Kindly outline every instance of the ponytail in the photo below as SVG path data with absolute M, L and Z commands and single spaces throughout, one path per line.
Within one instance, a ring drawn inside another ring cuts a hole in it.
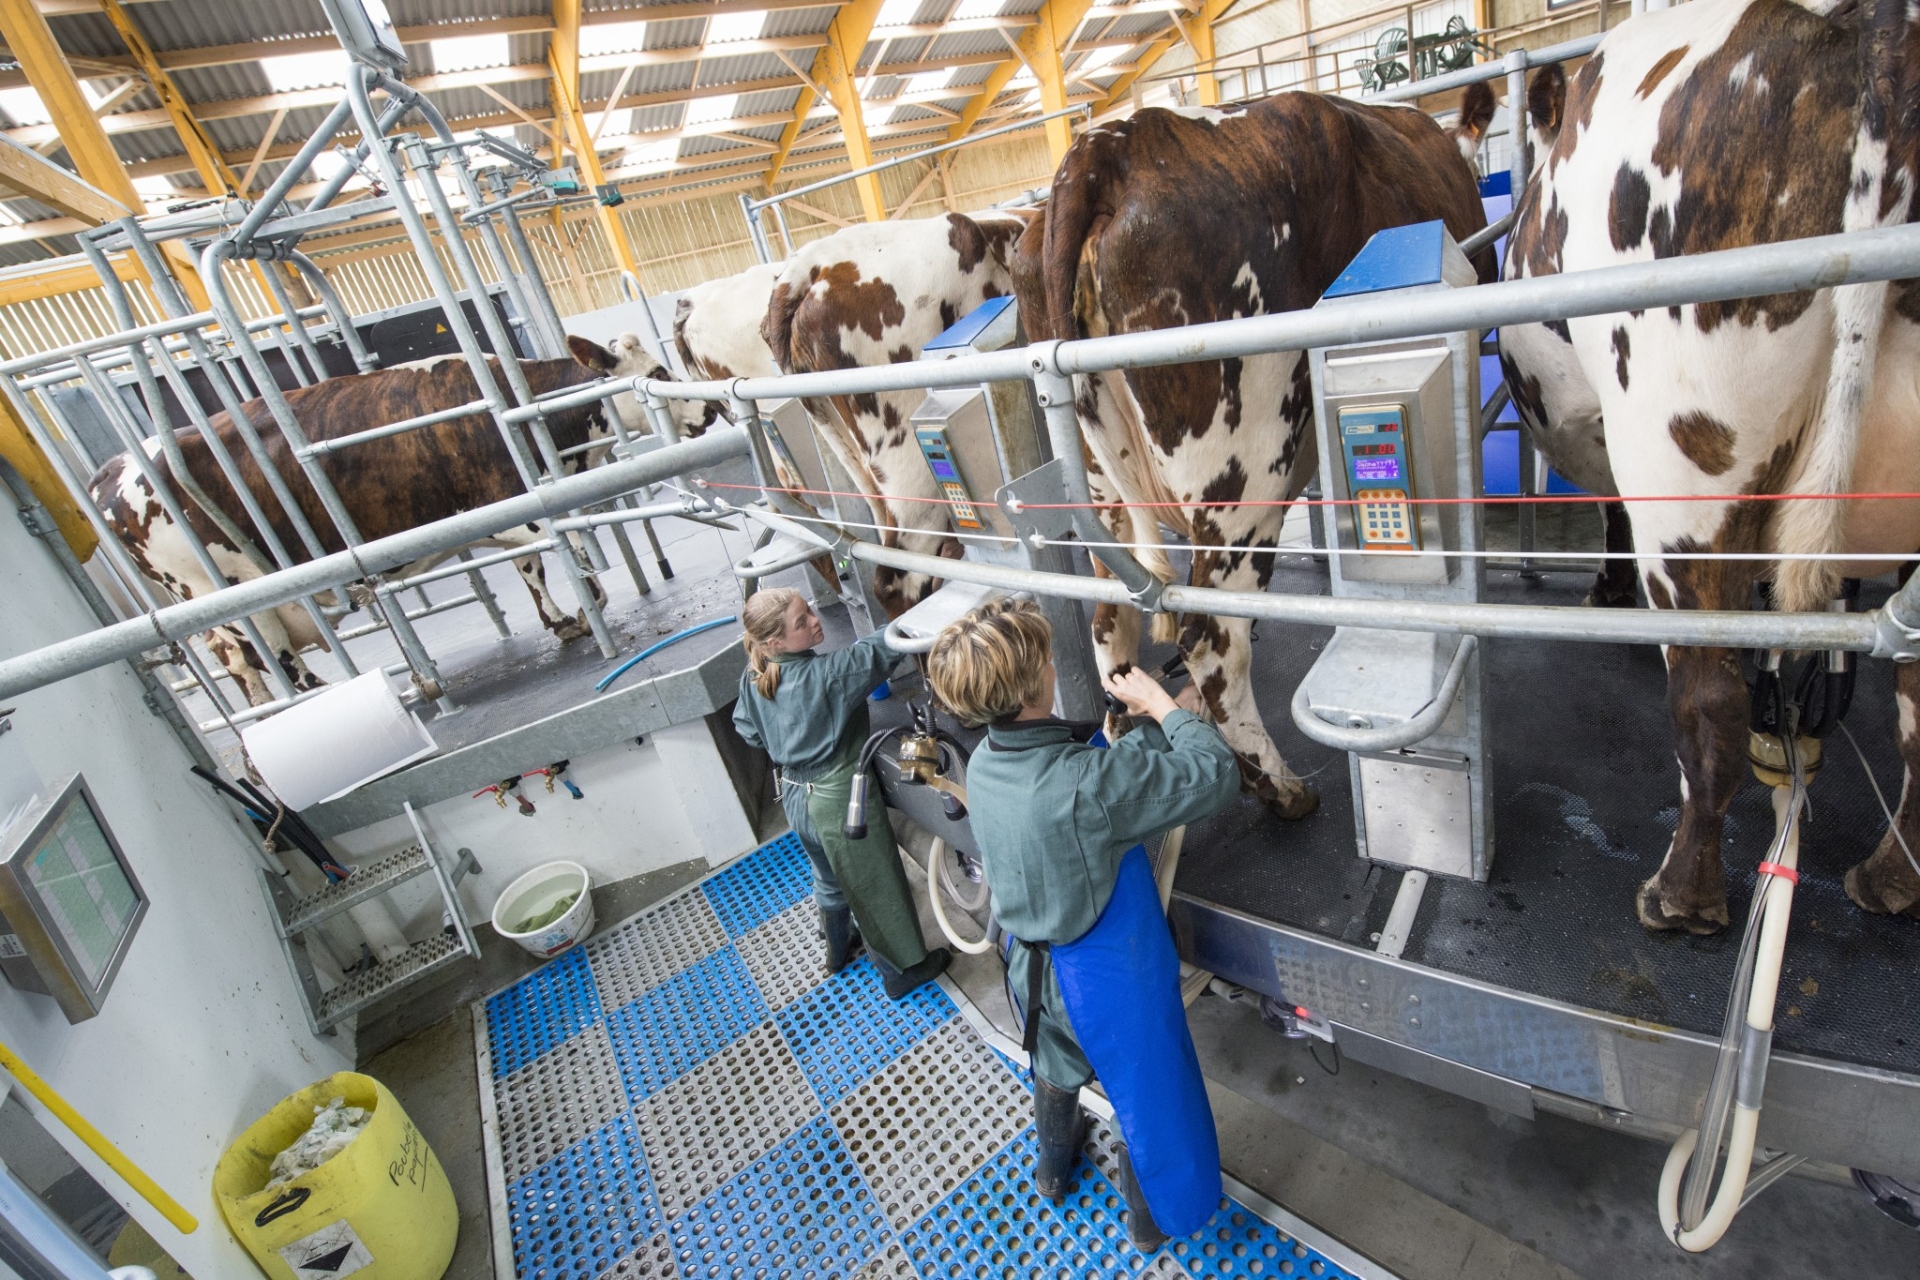
M 761 589 L 749 597 L 742 611 L 743 645 L 756 688 L 765 699 L 773 700 L 780 682 L 780 669 L 769 646 L 784 633 L 787 610 L 793 602 L 803 598 L 797 589 L 788 586 Z

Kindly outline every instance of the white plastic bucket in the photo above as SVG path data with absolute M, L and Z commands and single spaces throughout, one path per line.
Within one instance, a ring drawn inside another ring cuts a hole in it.
M 558 861 L 542 865 L 515 880 L 499 897 L 491 915 L 492 926 L 501 936 L 515 942 L 534 955 L 544 958 L 558 954 L 588 937 L 594 926 L 590 876 L 584 867 L 569 861 Z M 544 913 L 568 894 L 577 895 L 572 905 L 559 917 L 543 928 L 527 933 L 515 932 L 513 926 Z

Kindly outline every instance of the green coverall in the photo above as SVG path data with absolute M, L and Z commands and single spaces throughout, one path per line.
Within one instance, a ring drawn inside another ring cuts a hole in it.
M 868 808 L 868 835 L 851 841 L 842 830 L 859 754 L 871 730 L 866 699 L 900 660 L 878 631 L 838 651 L 820 655 L 813 650 L 773 655 L 780 668 L 780 682 L 772 700 L 761 695 L 750 670 L 743 674 L 732 721 L 745 742 L 765 749 L 779 769 L 781 803 L 813 866 L 815 900 L 824 912 L 848 904 L 868 948 L 883 967 L 902 972 L 926 958 L 927 953 L 883 799 L 875 787 Z
M 1147 719 L 1109 750 L 1086 745 L 1087 729 L 1055 718 L 991 725 L 985 745 L 973 753 L 967 771 L 969 819 L 999 922 L 1019 940 L 1040 943 L 1070 943 L 1094 927 L 1112 894 L 1122 858 L 1131 847 L 1173 827 L 1201 819 L 1227 806 L 1239 791 L 1237 759 L 1216 730 L 1192 713 L 1176 708 L 1158 725 Z M 1043 990 L 1034 1071 L 1061 1090 L 1083 1087 L 1094 1074 L 1074 1035 L 1055 973 L 1049 965 Z M 1008 962 L 1016 998 L 1025 1004 L 1031 951 L 1016 945 Z

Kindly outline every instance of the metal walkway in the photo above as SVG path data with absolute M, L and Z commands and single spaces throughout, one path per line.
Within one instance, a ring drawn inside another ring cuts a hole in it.
M 632 920 L 604 932 L 475 1008 L 499 1274 L 527 1280 L 731 1276 L 994 1277 L 1125 1275 L 1233 1277 L 1298 1276 L 1356 1280 L 1381 1274 L 1237 1185 L 1209 1227 L 1144 1259 L 1126 1244 L 1122 1200 L 1111 1181 L 1112 1127 L 1097 1121 L 1063 1209 L 1036 1197 L 1027 1181 L 1034 1150 L 1028 1073 L 982 1036 L 994 1034 L 956 989 L 943 983 L 892 1003 L 865 956 L 837 976 L 822 977 L 806 857 L 788 834 Z

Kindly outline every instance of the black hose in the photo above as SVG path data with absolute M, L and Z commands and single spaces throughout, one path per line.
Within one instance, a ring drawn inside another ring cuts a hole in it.
M 288 843 L 304 855 L 324 874 L 330 877 L 346 878 L 352 873 L 333 860 L 312 832 L 295 812 L 267 796 L 245 779 L 238 780 L 240 789 L 198 764 L 190 767 L 192 773 L 201 778 L 251 812 L 278 816 L 280 821 L 279 833 L 287 837 Z M 272 817 L 267 819 L 267 828 L 271 829 Z

